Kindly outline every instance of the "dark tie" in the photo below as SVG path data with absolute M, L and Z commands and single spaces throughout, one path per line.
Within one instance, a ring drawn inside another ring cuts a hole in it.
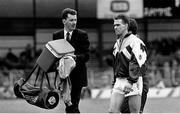
M 70 33 L 68 31 L 66 34 L 66 39 L 69 43 L 70 41 Z

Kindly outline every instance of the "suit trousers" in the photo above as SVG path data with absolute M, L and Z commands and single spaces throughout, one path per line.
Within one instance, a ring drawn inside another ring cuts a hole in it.
M 68 106 L 69 105 L 65 104 L 66 106 L 66 110 L 65 108 L 66 113 L 80 113 L 79 106 L 80 99 L 82 87 L 81 86 L 77 87 L 79 86 L 74 86 L 72 85 L 71 95 L 71 99 L 72 105 Z

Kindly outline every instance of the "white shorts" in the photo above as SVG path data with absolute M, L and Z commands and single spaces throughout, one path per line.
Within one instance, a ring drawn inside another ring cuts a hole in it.
M 126 85 L 130 84 L 126 78 L 116 78 L 116 81 L 112 90 L 112 94 L 114 92 L 121 94 L 125 94 L 125 97 L 130 96 L 137 95 L 141 95 L 142 94 L 143 84 L 142 77 L 139 77 L 138 81 L 132 85 L 132 90 L 134 91 L 132 91 L 127 94 L 126 95 L 123 91 L 125 86 Z

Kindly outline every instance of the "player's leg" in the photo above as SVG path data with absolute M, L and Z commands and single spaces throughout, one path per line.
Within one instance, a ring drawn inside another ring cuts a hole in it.
M 131 113 L 139 113 L 141 104 L 141 97 L 143 86 L 143 82 L 142 77 L 139 77 L 138 81 L 136 82 L 138 83 L 134 83 L 132 89 L 134 90 L 124 96 L 128 97 L 129 108 Z
M 116 81 L 113 87 L 110 100 L 109 111 L 111 113 L 119 113 L 120 112 L 120 108 L 123 102 L 125 97 L 124 94 L 123 89 L 122 88 L 124 87 L 122 87 L 125 80 L 123 79 L 116 78 Z
M 109 113 L 119 113 L 120 112 L 120 108 L 118 107 L 121 107 L 122 104 L 124 99 L 124 95 L 117 92 L 112 92 L 110 100 L 109 111 Z
M 122 105 L 120 109 L 121 113 L 130 113 L 129 107 L 129 103 L 127 102 L 129 102 L 129 98 L 127 97 L 125 97 L 125 98 Z
M 139 113 L 141 105 L 141 96 L 139 95 L 132 95 L 134 96 L 129 96 L 129 108 L 131 113 Z

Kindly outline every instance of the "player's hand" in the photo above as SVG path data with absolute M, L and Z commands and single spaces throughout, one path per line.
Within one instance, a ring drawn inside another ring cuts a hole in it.
M 128 83 L 128 84 L 124 86 L 123 92 L 126 94 L 128 94 L 128 93 L 133 91 L 132 86 L 132 84 Z

